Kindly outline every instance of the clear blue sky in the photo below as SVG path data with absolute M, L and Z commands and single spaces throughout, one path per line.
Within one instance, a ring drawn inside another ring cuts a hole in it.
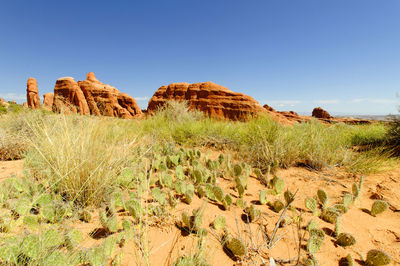
M 236 91 L 251 95 L 262 104 L 266 103 L 280 110 L 294 110 L 300 112 L 311 112 L 313 107 L 320 106 L 333 113 L 353 113 L 376 114 L 396 113 L 399 100 L 395 94 L 400 91 L 400 1 L 396 0 L 312 0 L 256 0 L 242 1 L 233 0 L 93 1 L 37 1 L 11 0 L 0 3 L 0 97 L 15 98 L 22 102 L 25 95 L 27 77 L 37 78 L 41 94 L 52 91 L 57 77 L 71 76 L 78 80 L 84 79 L 87 72 L 94 71 L 98 79 L 134 96 L 142 107 L 146 107 L 147 101 L 160 86 L 175 82 L 195 82 L 212 81 Z

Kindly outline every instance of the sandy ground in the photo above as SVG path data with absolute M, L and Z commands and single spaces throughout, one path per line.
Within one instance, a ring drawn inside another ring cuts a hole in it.
M 284 179 L 288 189 L 293 192 L 297 191 L 296 198 L 293 205 L 302 216 L 304 220 L 301 226 L 306 226 L 309 220 L 314 219 L 327 234 L 320 251 L 316 255 L 320 265 L 338 265 L 339 260 L 350 253 L 355 260 L 357 265 L 362 265 L 362 260 L 370 249 L 381 249 L 392 256 L 394 265 L 400 265 L 400 165 L 391 171 L 382 173 L 365 176 L 364 187 L 359 201 L 350 207 L 348 212 L 343 215 L 341 231 L 353 234 L 358 242 L 354 246 L 345 248 L 335 245 L 333 236 L 328 235 L 334 230 L 334 225 L 327 223 L 316 217 L 305 209 L 304 200 L 307 196 L 314 196 L 319 188 L 325 189 L 330 197 L 330 204 L 339 203 L 344 192 L 351 192 L 352 182 L 359 182 L 360 176 L 347 173 L 340 169 L 328 169 L 316 172 L 303 168 L 293 168 L 280 170 L 275 174 Z M 282 237 L 271 249 L 265 248 L 265 233 L 270 237 L 280 214 L 274 212 L 266 205 L 256 205 L 262 212 L 262 219 L 256 222 L 248 224 L 242 220 L 243 210 L 233 206 L 230 211 L 224 211 L 217 205 L 211 202 L 207 202 L 202 226 L 208 230 L 204 252 L 211 265 L 260 265 L 265 261 L 267 266 L 270 255 L 277 260 L 297 259 L 298 255 L 299 239 L 298 228 L 293 224 L 286 225 L 278 230 L 277 236 Z M 190 212 L 202 205 L 203 201 L 195 196 L 191 205 L 181 203 L 165 218 L 148 228 L 149 254 L 148 259 L 149 265 L 171 265 L 179 256 L 195 253 L 198 238 L 193 235 L 187 235 L 183 233 L 174 225 L 180 219 L 182 211 Z M 219 241 L 220 233 L 211 230 L 209 224 L 219 215 L 224 215 L 227 221 L 227 229 L 234 236 L 240 235 L 247 243 L 251 255 L 245 263 L 234 261 L 225 253 Z M 88 236 L 82 245 L 89 247 L 101 243 L 103 238 L 96 239 L 89 237 L 89 233 L 97 228 L 101 228 L 96 212 L 93 212 L 92 223 L 74 222 L 73 226 L 83 231 Z M 252 176 L 249 180 L 249 188 L 246 192 L 245 201 L 257 204 L 260 190 L 267 188 Z M 13 162 L 0 162 L 0 180 L 13 174 L 21 175 L 23 165 L 21 161 Z M 141 255 L 139 249 L 134 245 L 129 243 L 122 248 L 124 252 L 124 265 L 135 265 L 141 263 L 135 263 Z M 390 205 L 390 209 L 376 217 L 371 216 L 368 212 L 373 202 L 377 198 L 386 200 Z M 237 193 L 233 188 L 233 182 L 229 180 L 219 179 L 220 186 L 236 200 Z M 309 236 L 302 228 L 300 234 L 303 238 L 300 251 L 302 255 L 306 254 L 304 247 Z M 120 220 L 127 218 L 126 214 L 119 213 Z M 294 212 L 288 211 L 287 215 L 292 216 Z M 278 196 L 267 196 L 271 200 Z
M 0 182 L 7 178 L 8 177 L 15 175 L 18 176 L 22 176 L 23 174 L 23 161 L 21 160 L 17 160 L 15 161 L 0 161 Z

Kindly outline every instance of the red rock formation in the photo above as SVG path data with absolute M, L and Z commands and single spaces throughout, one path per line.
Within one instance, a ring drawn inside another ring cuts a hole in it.
M 0 106 L 8 108 L 9 104 L 10 103 L 8 103 L 2 98 L 0 98 Z
M 262 107 L 268 111 L 272 112 L 276 112 L 276 110 L 272 107 L 266 104 Z
M 142 114 L 141 110 L 137 104 L 134 98 L 128 95 L 129 94 L 122 93 L 118 90 L 110 85 L 104 84 L 97 80 L 93 72 L 89 72 L 87 75 L 86 80 L 77 82 L 84 94 L 90 110 L 91 115 L 99 115 L 116 117 L 125 118 L 131 118 Z
M 333 118 L 329 113 L 320 107 L 316 107 L 318 108 L 314 108 L 312 112 L 312 116 L 316 118 L 329 119 Z
M 90 114 L 89 108 L 87 102 L 83 93 L 77 82 L 71 77 L 65 77 L 57 80 L 54 90 L 54 100 L 52 108 L 53 112 L 61 112 L 69 114 L 70 113 L 78 113 L 82 115 L 86 115 Z
M 11 102 L 12 104 L 16 104 L 18 103 L 14 100 L 12 100 Z
M 24 108 L 28 108 L 28 106 L 27 102 L 24 102 L 23 105 Z
M 50 93 L 52 92 L 48 93 L 47 93 L 43 95 L 44 100 L 43 101 L 44 107 L 49 110 L 51 111 L 52 109 L 53 104 L 54 100 L 54 93 Z
M 199 110 L 211 117 L 218 118 L 225 118 L 233 120 L 246 120 L 250 116 L 260 112 L 265 112 L 261 105 L 251 97 L 243 94 L 234 92 L 220 85 L 210 82 L 192 84 L 186 83 L 174 83 L 167 86 L 163 86 L 158 89 L 150 100 L 149 104 L 147 109 L 150 113 L 161 107 L 169 100 L 183 101 L 186 100 L 191 108 Z
M 39 95 L 37 82 L 35 78 L 29 78 L 27 82 L 27 103 L 29 108 L 35 109 L 39 109 L 40 107 L 40 99 Z

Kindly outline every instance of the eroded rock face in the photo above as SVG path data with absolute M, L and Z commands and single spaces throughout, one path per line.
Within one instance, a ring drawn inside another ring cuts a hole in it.
M 49 110 L 52 110 L 52 108 L 54 100 L 54 93 L 50 93 L 52 92 L 48 93 L 47 93 L 43 95 L 44 100 L 43 101 L 44 107 Z
M 10 103 L 6 102 L 3 98 L 0 98 L 0 106 L 7 108 L 8 108 L 9 104 Z
M 312 116 L 316 118 L 329 119 L 333 118 L 329 113 L 320 107 L 316 107 L 318 108 L 314 108 L 312 112 Z
M 29 108 L 35 109 L 39 109 L 40 107 L 40 99 L 39 95 L 37 82 L 35 78 L 29 78 L 27 82 L 27 104 Z
M 265 111 L 261 105 L 251 97 L 243 94 L 234 92 L 220 85 L 210 82 L 190 84 L 188 83 L 174 83 L 167 86 L 163 86 L 158 89 L 150 100 L 147 110 L 151 113 L 155 111 L 157 108 L 161 107 L 169 100 L 183 101 L 186 100 L 191 108 L 199 110 L 211 117 L 218 118 L 224 118 L 232 120 L 246 120 L 248 117 Z
M 55 112 L 68 114 L 71 113 L 78 113 L 82 115 L 86 115 L 90 114 L 89 108 L 87 102 L 83 93 L 77 82 L 71 77 L 64 77 L 57 80 L 54 90 L 54 101 L 51 109 Z
M 115 88 L 107 84 L 104 84 L 98 81 L 93 72 L 89 72 L 87 75 L 86 80 L 77 82 L 82 91 L 86 99 L 91 114 L 99 116 L 99 115 L 116 117 L 125 118 L 132 118 L 141 114 L 142 114 L 141 110 L 137 104 L 134 98 L 126 94 L 121 92 Z

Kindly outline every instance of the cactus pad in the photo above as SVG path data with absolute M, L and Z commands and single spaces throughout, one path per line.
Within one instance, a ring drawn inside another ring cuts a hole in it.
M 336 244 L 340 245 L 341 246 L 350 246 L 356 244 L 356 240 L 353 235 L 352 235 L 348 233 L 340 233 L 338 237 L 337 236 Z
M 372 216 L 376 216 L 376 215 L 384 212 L 384 211 L 388 209 L 388 203 L 386 201 L 380 200 L 375 200 L 373 204 L 371 210 L 371 214 Z
M 365 262 L 367 266 L 374 266 L 387 265 L 391 263 L 391 257 L 387 254 L 384 252 L 374 249 L 372 250 L 370 250 L 367 254 L 367 258 Z

